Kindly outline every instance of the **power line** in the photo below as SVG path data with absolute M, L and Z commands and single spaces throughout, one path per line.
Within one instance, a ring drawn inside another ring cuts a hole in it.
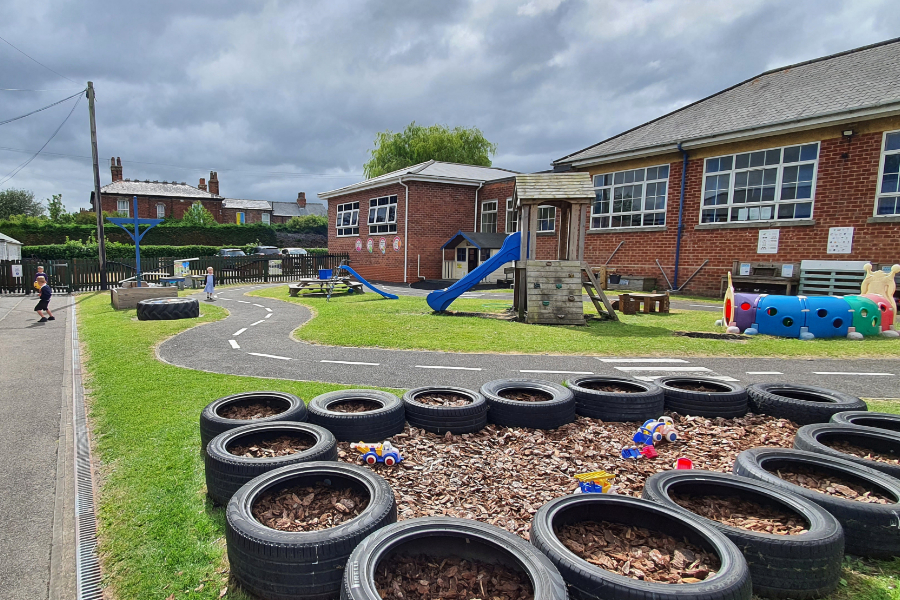
M 0 91 L 5 91 L 28 92 L 57 92 L 62 91 L 62 92 L 74 90 L 78 88 L 51 89 L 31 89 L 9 88 L 0 88 Z
M 23 115 L 5 120 L 0 122 L 0 126 L 13 122 L 37 113 L 62 103 L 76 96 L 78 96 L 84 92 L 84 90 L 79 91 L 79 92 L 61 100 L 28 113 Z
M 35 59 L 23 51 L 18 48 L 10 42 L 2 37 L 0 37 L 0 41 L 1 40 L 34 62 L 57 75 L 77 85 L 77 82 L 61 74 L 40 62 Z

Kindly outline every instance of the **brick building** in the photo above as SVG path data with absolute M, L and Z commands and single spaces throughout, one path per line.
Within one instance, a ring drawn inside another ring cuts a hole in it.
M 313 215 L 320 216 L 327 216 L 327 209 L 325 205 L 317 202 L 311 203 L 307 203 L 305 192 L 299 192 L 295 202 L 279 202 L 275 201 L 271 202 L 272 210 L 271 222 L 275 224 L 280 224 L 287 223 L 292 217 L 300 217 Z

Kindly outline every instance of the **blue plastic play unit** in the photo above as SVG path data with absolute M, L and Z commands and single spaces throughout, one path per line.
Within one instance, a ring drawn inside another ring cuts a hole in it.
M 350 267 L 346 265 L 342 265 L 336 268 L 339 270 L 342 269 L 348 272 L 366 287 L 386 298 L 395 300 L 399 298 L 397 296 L 379 289 L 371 284 Z M 320 279 L 321 277 L 321 270 L 320 271 Z
M 323 269 L 318 269 L 318 279 L 323 280 L 331 279 L 333 275 L 333 269 L 327 269 L 321 268 Z
M 432 292 L 427 296 L 427 304 L 435 311 L 440 312 L 444 311 L 461 295 L 476 285 L 505 263 L 519 260 L 521 251 L 521 232 L 515 232 L 508 236 L 497 253 L 450 287 Z

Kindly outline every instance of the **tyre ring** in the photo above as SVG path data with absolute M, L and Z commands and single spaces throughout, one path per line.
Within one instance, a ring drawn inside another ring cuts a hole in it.
M 747 564 L 739 549 L 722 533 L 694 518 L 650 501 L 625 496 L 600 494 L 567 495 L 551 501 L 540 508 L 534 516 L 530 532 L 530 541 L 556 565 L 569 587 L 570 595 L 579 600 L 682 600 L 687 598 L 709 600 L 749 600 L 751 596 L 751 582 Z M 716 575 L 698 583 L 669 584 L 643 581 L 624 576 L 591 564 L 575 554 L 560 541 L 555 532 L 559 527 L 582 521 L 605 521 L 648 528 L 688 541 L 716 554 L 721 564 Z
M 375 531 L 397 520 L 397 511 L 393 492 L 385 480 L 367 468 L 336 462 L 311 462 L 279 468 L 255 478 L 240 488 L 229 501 L 226 512 L 226 544 L 231 573 L 246 590 L 265 600 L 329 600 L 339 595 L 343 570 L 352 551 L 362 540 Z M 266 491 L 294 485 L 308 486 L 317 484 L 343 487 L 348 486 L 369 496 L 369 503 L 359 516 L 330 529 L 295 532 L 282 531 L 270 528 L 259 522 L 252 513 L 254 502 Z
M 204 452 L 207 445 L 214 437 L 228 430 L 256 423 L 279 421 L 305 422 L 307 418 L 307 408 L 303 400 L 293 394 L 271 391 L 258 391 L 235 394 L 215 400 L 203 409 L 200 416 L 200 431 L 202 448 Z M 254 405 L 252 404 L 265 404 L 280 412 L 274 415 L 250 420 L 225 418 L 220 415 L 221 411 L 229 407 Z
M 526 427 L 538 429 L 554 429 L 571 422 L 575 420 L 575 399 L 571 390 L 553 382 L 528 379 L 501 379 L 485 383 L 481 388 L 481 393 L 485 398 L 489 407 L 488 419 L 491 423 L 508 427 Z M 550 396 L 548 400 L 533 402 L 508 399 L 502 395 L 515 391 L 521 391 Z
M 472 433 L 480 430 L 486 425 L 488 406 L 484 398 L 480 393 L 461 388 L 441 386 L 427 386 L 410 390 L 404 394 L 402 399 L 405 409 L 406 420 L 410 425 L 437 434 L 443 434 L 447 432 L 454 434 Z M 462 396 L 470 400 L 468 404 L 461 406 L 438 406 L 425 404 L 416 400 L 423 395 L 441 393 Z
M 810 386 L 776 383 L 750 384 L 747 388 L 750 410 L 757 414 L 763 414 L 788 419 L 799 425 L 828 422 L 834 414 L 846 411 L 867 411 L 867 405 L 859 398 L 828 389 Z
M 353 442 L 380 442 L 403 431 L 405 424 L 405 412 L 403 403 L 393 394 L 377 390 L 341 390 L 320 395 L 312 399 L 309 404 L 309 421 L 324 427 L 332 432 L 338 441 Z M 341 403 L 362 403 L 372 408 L 363 412 L 342 412 L 336 409 Z
M 853 425 L 861 427 L 875 428 L 895 432 L 900 434 L 900 415 L 887 413 L 877 413 L 865 411 L 846 411 L 832 415 L 831 420 L 832 423 Z
M 747 561 L 750 571 L 754 594 L 769 598 L 817 598 L 828 594 L 836 588 L 841 578 L 844 544 L 843 530 L 836 518 L 815 503 L 766 483 L 730 474 L 706 471 L 685 471 L 672 470 L 656 473 L 645 481 L 642 497 L 696 518 L 721 532 L 738 546 Z M 681 506 L 670 497 L 672 493 L 688 493 L 701 496 L 739 496 L 765 506 L 774 506 L 791 512 L 805 520 L 807 531 L 797 535 L 780 535 L 758 532 L 731 526 L 700 516 Z
M 241 487 L 252 479 L 262 474 L 287 465 L 317 461 L 337 461 L 337 450 L 335 437 L 327 429 L 313 424 L 296 422 L 267 422 L 248 425 L 229 430 L 213 438 L 207 446 L 205 456 L 205 475 L 208 495 L 217 504 L 226 505 L 234 493 Z M 232 454 L 230 450 L 237 446 L 253 444 L 284 435 L 303 438 L 311 445 L 306 450 L 283 456 L 263 458 L 253 458 Z
M 665 410 L 684 415 L 710 417 L 736 418 L 745 415 L 748 411 L 748 398 L 746 390 L 741 386 L 735 383 L 705 378 L 680 376 L 660 377 L 656 383 L 663 389 L 665 398 Z M 690 386 L 700 386 L 716 391 L 698 391 L 684 388 Z
M 804 425 L 795 433 L 794 448 L 839 458 L 877 470 L 900 479 L 900 465 L 865 458 L 829 447 L 829 443 L 846 442 L 864 449 L 892 456 L 895 460 L 900 458 L 900 433 L 850 425 L 830 423 Z
M 832 514 L 843 525 L 846 553 L 875 558 L 889 558 L 900 555 L 900 538 L 897 534 L 896 514 L 900 511 L 900 482 L 878 471 L 847 461 L 825 455 L 791 449 L 773 448 L 755 448 L 739 453 L 733 468 L 736 474 L 765 482 L 814 502 Z M 803 467 L 833 474 L 876 490 L 894 502 L 886 504 L 867 503 L 836 497 L 791 483 L 780 478 L 776 472 L 791 467 Z
M 425 554 L 440 560 L 449 557 L 478 560 L 491 563 L 498 563 L 518 571 L 527 573 L 534 589 L 534 598 L 545 600 L 567 600 L 566 585 L 556 567 L 541 553 L 519 537 L 497 527 L 472 520 L 442 517 L 426 517 L 403 521 L 384 527 L 363 540 L 350 556 L 345 572 L 341 600 L 381 600 L 374 583 L 376 569 L 389 568 L 393 557 L 402 554 Z
M 659 417 L 664 412 L 664 395 L 662 389 L 654 383 L 621 377 L 585 376 L 566 381 L 566 386 L 573 391 L 576 402 L 576 414 L 608 422 L 641 422 Z M 602 385 L 618 387 L 622 391 L 606 391 L 594 388 Z
M 193 318 L 199 318 L 199 303 L 197 299 L 176 297 L 170 297 L 166 298 L 156 298 L 139 301 L 137 305 L 137 318 L 142 321 L 149 320 L 171 320 Z

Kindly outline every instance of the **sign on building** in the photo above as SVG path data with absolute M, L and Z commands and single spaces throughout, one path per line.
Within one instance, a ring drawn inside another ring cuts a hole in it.
M 762 254 L 776 254 L 778 250 L 779 235 L 780 231 L 779 229 L 771 229 L 767 230 L 760 230 L 759 232 L 757 253 Z
M 844 254 L 851 253 L 854 227 L 833 227 L 829 229 L 829 234 L 827 244 L 827 254 Z
M 11 274 L 13 278 L 19 278 L 23 277 L 22 265 L 18 264 L 12 264 L 11 267 Z

